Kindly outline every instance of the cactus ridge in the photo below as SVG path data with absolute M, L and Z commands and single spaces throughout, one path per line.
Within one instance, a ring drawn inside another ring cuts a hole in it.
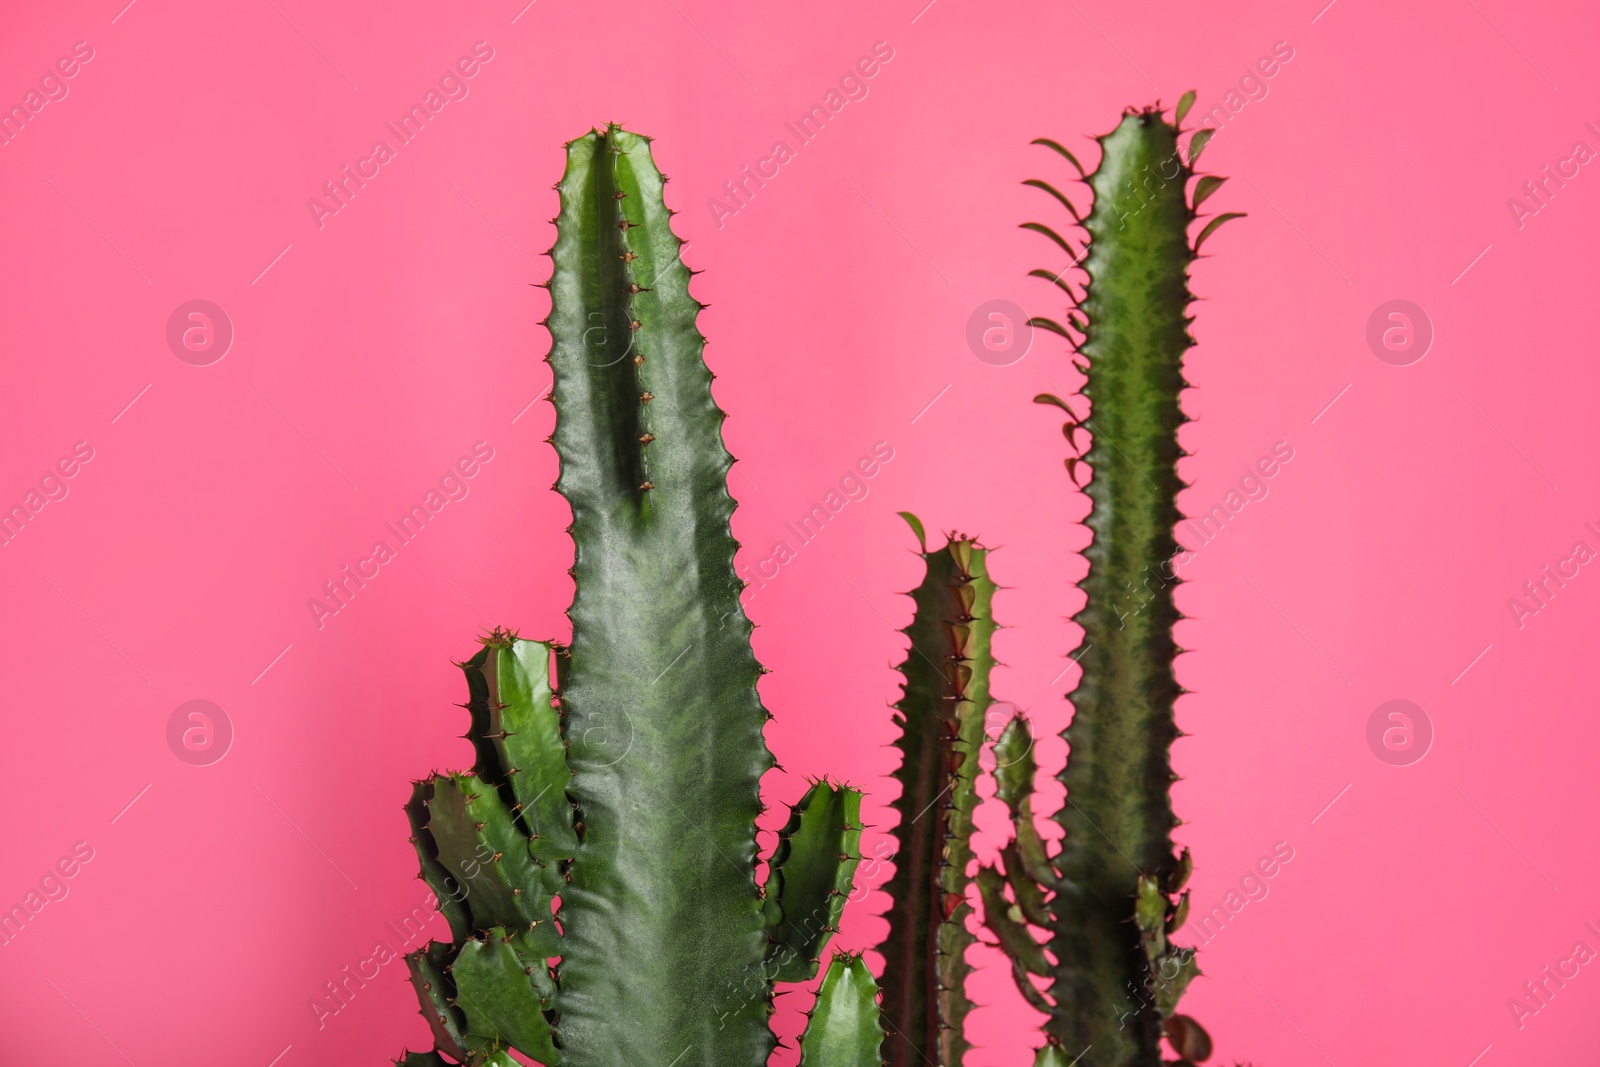
M 860 792 L 824 779 L 813 782 L 779 835 L 765 887 L 756 884 L 760 778 L 774 763 L 761 733 L 767 720 L 736 574 L 726 451 L 692 296 L 647 140 L 613 125 L 569 142 L 548 291 L 559 490 L 572 508 L 571 643 L 531 641 L 497 627 L 463 664 L 474 767 L 417 781 L 405 807 L 422 878 L 434 891 L 453 938 L 407 955 L 407 965 L 436 1049 L 397 1061 L 415 1067 L 515 1067 L 509 1049 L 541 1064 L 586 1067 L 671 1061 L 678 1067 L 762 1067 L 775 1042 L 768 1024 L 775 982 L 813 979 L 837 925 L 860 857 Z M 858 957 L 834 959 L 802 1046 L 814 1067 L 859 1067 L 876 1060 L 881 1036 L 859 1021 L 877 988 Z
M 902 792 L 893 805 L 899 816 L 894 874 L 883 889 L 891 900 L 882 982 L 888 1063 L 896 1067 L 928 1064 L 957 1067 L 970 1046 L 964 1036 L 964 1019 L 972 1007 L 964 988 L 970 969 L 964 953 L 974 939 L 966 926 L 973 811 L 977 804 L 976 782 L 990 694 L 993 583 L 987 573 L 987 549 L 968 536 L 951 533 L 944 546 L 929 551 L 921 523 L 909 513 L 902 513 L 917 535 L 925 568 L 924 580 L 911 594 L 916 612 L 905 632 L 911 643 L 902 665 L 903 695 L 895 705 L 902 762 L 895 775 Z

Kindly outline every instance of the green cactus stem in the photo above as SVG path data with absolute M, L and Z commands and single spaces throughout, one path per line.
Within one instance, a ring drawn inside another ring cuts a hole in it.
M 821 952 L 838 923 L 851 888 L 860 853 L 861 822 L 859 793 L 818 781 L 793 808 L 790 821 L 782 832 L 771 860 L 765 896 L 768 905 L 769 973 L 777 981 L 809 981 L 818 971 Z
M 896 705 L 902 763 L 895 776 L 902 790 L 894 805 L 897 815 L 895 873 L 884 888 L 891 900 L 882 984 L 885 1025 L 890 1035 L 885 1047 L 889 1067 L 959 1067 L 968 1048 L 963 1023 L 972 1006 L 963 987 L 970 969 L 964 954 L 973 939 L 966 926 L 973 811 L 977 805 L 976 781 L 990 697 L 992 599 L 995 588 L 987 573 L 987 550 L 969 537 L 953 535 L 943 547 L 929 551 L 920 521 L 902 512 L 917 535 L 925 569 L 924 581 L 912 592 L 915 616 L 905 631 L 911 644 L 902 666 L 903 696 Z
M 837 924 L 859 858 L 860 794 L 825 781 L 814 783 L 779 836 L 765 888 L 756 884 L 760 776 L 774 764 L 761 733 L 767 719 L 733 565 L 727 454 L 684 267 L 646 139 L 612 126 L 569 143 L 549 291 L 558 488 L 571 506 L 575 554 L 571 644 L 559 647 L 495 629 L 466 664 L 474 768 L 418 782 L 407 808 L 421 871 L 450 923 L 452 939 L 408 956 L 408 966 L 439 1054 L 468 1067 L 509 1066 L 511 1049 L 541 1064 L 584 1067 L 671 1062 L 678 1067 L 762 1067 L 776 1041 L 768 1025 L 775 980 L 810 979 Z M 876 990 L 854 962 L 824 983 L 825 1019 L 814 1067 L 859 1067 L 868 1042 L 845 1017 Z M 419 1066 L 440 1060 L 428 1052 L 406 1056 Z
M 1028 860 L 1032 846 L 1019 835 L 1015 851 L 1023 871 L 1007 870 L 1005 882 L 1031 878 L 1048 897 L 1048 950 L 1053 957 L 1047 1001 L 1047 1040 L 1088 1067 L 1150 1067 L 1161 1062 L 1160 1040 L 1178 1018 L 1185 1052 L 1209 1051 L 1196 1023 L 1174 1013 L 1177 998 L 1196 972 L 1192 953 L 1166 941 L 1183 917 L 1180 890 L 1190 864 L 1173 849 L 1170 747 L 1179 734 L 1172 709 L 1181 691 L 1174 674 L 1175 577 L 1169 563 L 1177 551 L 1179 429 L 1182 425 L 1183 355 L 1190 346 L 1188 269 L 1203 243 L 1233 213 L 1217 216 L 1190 242 L 1188 231 L 1200 204 L 1223 180 L 1201 177 L 1190 193 L 1193 164 L 1210 132 L 1198 131 L 1180 151 L 1180 124 L 1194 98 L 1188 93 L 1169 123 L 1158 107 L 1129 112 L 1102 138 L 1099 168 L 1087 174 L 1068 150 L 1052 140 L 1035 141 L 1066 157 L 1093 192 L 1093 208 L 1084 215 L 1048 182 L 1030 181 L 1066 204 L 1088 238 L 1084 252 L 1045 224 L 1024 224 L 1057 243 L 1088 275 L 1081 295 L 1058 272 L 1034 271 L 1071 295 L 1075 305 L 1066 325 L 1040 317 L 1032 323 L 1069 339 L 1086 378 L 1087 415 L 1054 395 L 1037 398 L 1069 412 L 1065 433 L 1075 452 L 1066 465 L 1076 485 L 1080 460 L 1093 472 L 1084 488 L 1091 501 L 1085 607 L 1073 618 L 1085 631 L 1077 657 L 1083 676 L 1071 697 L 1075 713 L 1064 735 L 1071 750 L 1061 778 L 1068 799 L 1056 816 L 1065 836 L 1046 873 Z M 1024 794 L 1013 794 L 1013 816 L 1021 824 Z M 1076 454 L 1080 430 L 1090 440 L 1086 453 Z
M 760 776 L 774 764 L 761 734 L 768 715 L 756 690 L 760 673 L 739 599 L 726 477 L 733 461 L 720 442 L 723 413 L 713 401 L 689 278 L 646 139 L 613 127 L 569 144 L 549 289 L 554 443 L 561 460 L 557 488 L 572 506 L 575 551 L 570 676 L 561 689 L 574 799 L 585 827 L 561 905 L 567 943 L 561 969 L 561 1041 L 569 1067 L 607 1067 L 688 1053 L 704 1063 L 763 1063 L 772 1045 L 766 997 L 745 992 L 767 956 L 767 931 L 755 870 Z
M 860 956 L 840 953 L 830 963 L 800 1042 L 800 1067 L 881 1067 L 881 1047 L 884 1036 L 880 1023 L 880 1006 L 877 1000 L 877 988 L 869 970 Z

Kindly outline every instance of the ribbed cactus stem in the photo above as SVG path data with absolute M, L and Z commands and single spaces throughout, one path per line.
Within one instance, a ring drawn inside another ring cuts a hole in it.
M 962 1030 L 971 1005 L 964 988 L 970 969 L 964 953 L 974 939 L 966 927 L 973 810 L 978 802 L 975 785 L 990 696 L 993 583 L 987 575 L 987 551 L 973 539 L 955 535 L 941 548 L 928 550 L 920 522 L 906 514 L 918 537 L 926 575 L 912 595 L 916 614 L 905 631 L 911 644 L 901 668 L 904 692 L 896 706 L 902 764 L 895 774 L 902 791 L 894 806 L 897 813 L 895 873 L 884 888 L 893 902 L 886 915 L 891 929 L 882 949 L 886 962 L 883 979 L 886 1062 L 892 1067 L 959 1067 L 969 1045 Z
M 756 689 L 760 672 L 739 598 L 726 478 L 731 465 L 696 323 L 698 310 L 647 140 L 612 125 L 569 144 L 549 289 L 554 441 L 561 463 L 557 488 L 571 505 L 575 551 L 570 666 L 562 691 L 572 785 L 584 832 L 561 900 L 566 946 L 560 968 L 560 1042 L 566 1067 L 612 1067 L 683 1056 L 689 1064 L 762 1064 L 773 1043 L 763 966 L 768 940 L 755 870 L 760 777 L 773 763 L 761 735 L 767 715 Z
M 1182 152 L 1179 124 L 1194 95 L 1186 94 L 1172 123 L 1156 108 L 1127 112 L 1114 130 L 1100 139 L 1102 162 L 1085 178 L 1094 204 L 1081 223 L 1089 239 L 1081 265 L 1089 280 L 1068 328 L 1047 320 L 1035 321 L 1075 342 L 1089 411 L 1076 410 L 1065 432 L 1074 445 L 1086 434 L 1088 452 L 1067 460 L 1074 479 L 1079 458 L 1090 467 L 1088 573 L 1080 584 L 1087 602 L 1074 619 L 1084 631 L 1076 658 L 1082 669 L 1065 738 L 1071 751 L 1060 778 L 1068 797 L 1056 817 L 1065 835 L 1053 865 L 1059 883 L 1049 902 L 1049 949 L 1056 961 L 1049 993 L 1055 1006 L 1046 1027 L 1050 1038 L 1072 1057 L 1087 1049 L 1084 1067 L 1151 1067 L 1161 1062 L 1160 1042 L 1177 997 L 1195 972 L 1193 958 L 1166 943 L 1185 866 L 1174 852 L 1170 749 L 1178 735 L 1173 706 L 1181 691 L 1174 674 L 1175 577 L 1169 563 L 1177 552 L 1179 429 L 1186 420 L 1181 404 L 1184 353 L 1190 346 L 1188 268 L 1201 241 L 1230 215 L 1217 218 L 1191 244 L 1187 233 L 1199 203 L 1221 180 L 1202 179 L 1189 199 L 1192 164 L 1207 134 L 1197 134 Z M 1030 224 L 1076 256 L 1075 248 L 1046 227 Z M 1038 399 L 1075 411 L 1071 405 L 1049 396 Z M 1073 161 L 1070 152 L 1053 142 L 1042 142 Z
M 437 1053 L 409 1053 L 404 1063 L 432 1067 L 444 1056 L 467 1067 L 515 1067 L 508 1048 L 540 1064 L 591 1067 L 658 1063 L 684 1067 L 762 1067 L 776 1040 L 768 1026 L 774 981 L 810 979 L 838 923 L 859 857 L 860 793 L 824 780 L 815 782 L 780 833 L 765 891 L 755 883 L 759 779 L 770 766 L 749 625 L 739 605 L 726 477 L 729 468 L 688 282 L 646 140 L 612 126 L 569 143 L 554 249 L 549 320 L 560 490 L 571 506 L 575 558 L 571 645 L 531 642 L 497 629 L 466 664 L 475 768 L 418 782 L 406 807 L 421 870 L 450 922 L 453 942 L 432 944 L 406 958 Z M 877 1053 L 876 1027 L 859 1022 L 877 990 L 857 959 L 826 981 L 820 1014 L 817 1067 L 864 1067 Z
M 881 1048 L 884 1036 L 880 1023 L 880 1006 L 877 1000 L 877 987 L 870 972 L 861 956 L 841 954 L 835 956 L 826 972 L 815 1003 L 800 1041 L 800 1067 L 882 1067 Z

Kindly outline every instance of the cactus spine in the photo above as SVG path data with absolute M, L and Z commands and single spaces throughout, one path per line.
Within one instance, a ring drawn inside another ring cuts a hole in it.
M 434 1032 L 436 1051 L 407 1056 L 408 1063 L 509 1064 L 508 1047 L 542 1064 L 594 1067 L 661 1062 L 683 1067 L 760 1067 L 775 1043 L 769 1027 L 773 982 L 810 980 L 836 924 L 859 858 L 860 794 L 824 781 L 813 785 L 782 832 L 765 888 L 755 882 L 759 778 L 774 763 L 761 735 L 766 718 L 734 568 L 726 453 L 696 321 L 698 311 L 646 139 L 610 125 L 569 143 L 552 259 L 550 332 L 560 491 L 571 505 L 575 554 L 571 644 L 560 648 L 496 629 L 466 665 L 475 768 L 418 782 L 408 809 L 421 868 L 451 926 L 452 943 L 435 943 L 407 958 L 423 1012 Z M 830 964 L 804 1045 L 812 1067 L 868 1067 L 878 1059 L 878 1033 L 859 1019 L 877 991 L 857 959 Z
M 894 875 L 884 888 L 891 900 L 888 937 L 881 949 L 887 962 L 882 981 L 889 1067 L 958 1067 L 969 1046 L 962 1028 L 971 1004 L 963 988 L 970 969 L 964 952 L 974 939 L 965 926 L 972 907 L 966 901 L 979 761 L 990 697 L 993 582 L 987 576 L 987 551 L 973 539 L 953 534 L 944 546 L 929 551 L 920 521 L 902 512 L 917 536 L 926 576 L 912 594 L 916 614 L 905 631 L 911 643 L 901 667 L 904 694 L 896 705 L 902 763 L 895 775 L 902 789 L 894 807 L 899 816 Z

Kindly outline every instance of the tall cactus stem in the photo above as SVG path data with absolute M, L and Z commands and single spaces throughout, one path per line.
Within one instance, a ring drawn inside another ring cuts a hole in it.
M 1180 124 L 1194 97 L 1189 93 L 1169 123 L 1158 107 L 1129 111 L 1100 142 L 1099 166 L 1087 175 L 1068 150 L 1053 141 L 1036 141 L 1070 160 L 1093 192 L 1092 208 L 1081 216 L 1088 244 L 1080 262 L 1088 282 L 1071 318 L 1078 335 L 1074 354 L 1083 361 L 1088 414 L 1053 396 L 1037 398 L 1069 411 L 1068 440 L 1085 431 L 1089 448 L 1066 461 L 1075 483 L 1080 458 L 1092 473 L 1083 489 L 1091 500 L 1084 607 L 1073 617 L 1084 633 L 1076 658 L 1082 670 L 1065 736 L 1070 752 L 1060 777 L 1068 798 L 1055 817 L 1065 834 L 1051 865 L 1059 883 L 1049 901 L 1049 950 L 1056 960 L 1049 994 L 1055 1008 L 1045 1026 L 1053 1047 L 1075 1056 L 1085 1049 L 1088 1067 L 1152 1067 L 1162 1061 L 1160 1044 L 1178 996 L 1196 971 L 1192 953 L 1168 944 L 1165 934 L 1180 904 L 1171 895 L 1181 861 L 1174 851 L 1170 750 L 1177 731 L 1174 625 L 1180 617 L 1174 602 L 1179 473 L 1184 354 L 1190 346 L 1188 269 L 1203 241 L 1233 214 L 1216 217 L 1190 242 L 1197 206 L 1221 181 L 1204 177 L 1189 194 L 1194 162 L 1209 135 L 1201 130 L 1180 148 Z
M 902 664 L 903 696 L 896 706 L 902 764 L 895 774 L 902 791 L 894 806 L 899 818 L 894 874 L 884 888 L 893 903 L 886 915 L 891 929 L 882 949 L 886 962 L 882 985 L 886 1028 L 891 1032 L 884 1049 L 889 1067 L 959 1067 L 968 1047 L 963 1024 L 972 1005 L 964 989 L 970 968 L 964 955 L 973 938 L 966 925 L 973 810 L 977 803 L 976 783 L 990 697 L 993 584 L 987 571 L 987 551 L 972 538 L 953 535 L 943 547 L 928 550 L 920 521 L 906 514 L 921 546 L 926 576 L 912 595 L 916 614 L 906 630 L 911 645 Z

